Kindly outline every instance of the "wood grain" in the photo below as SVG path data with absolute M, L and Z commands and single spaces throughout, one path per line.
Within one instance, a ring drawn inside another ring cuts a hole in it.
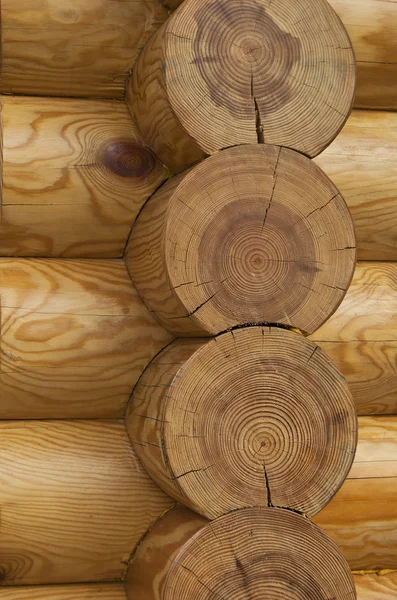
M 379 574 L 367 574 L 363 575 L 355 574 L 354 577 L 357 593 L 357 600 L 392 600 L 397 598 L 397 572 L 392 573 Z
M 139 457 L 150 475 L 167 493 L 186 506 L 210 519 L 247 506 L 262 506 L 288 508 L 309 516 L 316 514 L 327 504 L 342 484 L 351 467 L 357 442 L 357 419 L 351 395 L 345 380 L 320 348 L 301 335 L 281 328 L 256 326 L 239 329 L 222 334 L 211 340 L 177 340 L 160 353 L 145 371 L 134 391 L 126 413 L 127 430 Z
M 292 148 L 312 157 L 320 153 L 335 137 L 345 122 L 353 103 L 356 69 L 351 43 L 337 15 L 325 0 L 316 0 L 308 4 L 300 0 L 248 0 L 242 3 L 238 0 L 190 0 L 179 7 L 151 39 L 138 58 L 127 91 L 127 103 L 136 119 L 145 140 L 161 160 L 175 172 L 182 170 L 206 154 L 211 154 L 220 149 L 241 144 L 263 142 Z
M 137 295 L 122 260 L 15 259 L 3 258 L 0 262 L 0 292 L 1 314 L 0 349 L 0 419 L 37 418 L 89 418 L 121 417 L 134 385 L 148 363 L 172 338 L 152 318 Z
M 141 467 L 130 444 L 122 422 L 108 421 L 2 421 L 0 425 L 1 486 L 0 493 L 1 522 L 0 527 L 0 572 L 3 585 L 22 585 L 76 582 L 105 581 L 122 578 L 132 550 L 151 524 L 172 502 L 151 481 Z
M 152 529 L 139 546 L 128 573 L 126 583 L 127 596 L 131 600 L 183 600 L 195 598 L 243 599 L 290 600 L 317 598 L 328 598 L 334 600 L 352 600 L 356 598 L 352 574 L 346 562 L 336 546 L 322 531 L 307 519 L 290 511 L 274 508 L 254 508 L 235 511 L 206 524 L 200 523 L 195 514 L 179 508 L 167 513 Z
M 113 98 L 123 98 L 128 75 L 140 50 L 150 36 L 167 17 L 167 10 L 156 0 L 71 0 L 64 4 L 56 0 L 2 0 L 1 10 L 2 30 L 2 72 L 0 78 L 0 91 L 4 93 L 64 96 L 83 96 Z
M 331 5 L 341 18 L 350 36 L 356 56 L 358 73 L 357 74 L 357 90 L 355 102 L 355 106 L 362 108 L 397 109 L 397 0 L 330 0 Z
M 310 338 L 321 346 L 327 353 L 341 372 L 345 375 L 350 386 L 359 414 L 390 413 L 397 413 L 397 264 L 384 262 L 359 262 L 350 288 L 342 304 L 333 316 Z
M 316 158 L 316 162 L 327 174 L 338 188 L 345 199 L 351 211 L 356 231 L 358 258 L 362 260 L 397 260 L 397 114 L 389 112 L 354 110 L 343 130 L 329 148 Z
M 180 335 L 215 335 L 233 327 L 248 323 L 279 323 L 312 333 L 337 309 L 349 286 L 354 272 L 356 256 L 354 226 L 346 204 L 336 187 L 313 162 L 295 151 L 265 144 L 239 146 L 219 152 L 185 172 L 171 179 L 152 196 L 139 215 L 126 249 L 125 262 L 140 295 L 159 322 L 168 330 Z
M 118 583 L 114 584 L 60 585 L 32 586 L 22 586 L 3 588 L 0 589 L 0 599 L 3 600 L 126 600 L 126 593 L 122 584 Z
M 397 416 L 383 417 L 359 417 L 359 437 L 356 457 L 351 471 L 345 483 L 328 506 L 313 519 L 331 536 L 343 552 L 353 570 L 366 570 L 397 569 L 397 502 L 396 498 L 397 480 Z
M 3 150 L 3 187 L 0 224 L 0 256 L 79 257 L 118 257 L 122 256 L 131 227 L 142 205 L 167 176 L 166 170 L 146 147 L 124 104 L 117 102 L 46 98 L 2 97 Z

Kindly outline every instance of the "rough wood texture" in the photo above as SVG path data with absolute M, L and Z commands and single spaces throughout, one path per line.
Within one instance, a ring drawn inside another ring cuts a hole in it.
M 223 334 L 212 340 L 177 340 L 157 356 L 140 379 L 126 413 L 127 430 L 139 457 L 149 473 L 167 493 L 190 508 L 211 519 L 245 506 L 264 506 L 287 507 L 311 516 L 320 511 L 329 501 L 342 484 L 350 469 L 354 456 L 357 434 L 357 421 L 353 402 L 346 382 L 319 347 L 300 334 L 277 328 L 248 327 Z
M 126 264 L 141 296 L 155 317 L 169 330 L 180 335 L 212 335 L 244 323 L 282 323 L 312 334 L 336 309 L 344 296 L 353 276 L 356 256 L 354 227 L 346 204 L 338 190 L 314 163 L 293 150 L 263 144 L 237 147 L 217 153 L 185 173 L 170 180 L 149 200 L 136 222 L 125 255 Z
M 397 598 L 397 572 L 392 573 L 379 574 L 367 574 L 363 575 L 355 574 L 354 577 L 357 593 L 357 600 L 392 600 Z
M 352 284 L 342 304 L 332 318 L 310 337 L 323 348 L 346 378 L 350 386 L 359 414 L 397 413 L 397 366 L 396 362 L 397 344 L 397 263 L 367 263 L 358 263 Z
M 126 589 L 129 600 L 181 600 L 196 598 L 208 599 L 213 598 L 225 599 L 238 598 L 242 600 L 265 598 L 269 600 L 287 600 L 327 598 L 334 600 L 352 600 L 356 597 L 353 579 L 349 568 L 336 546 L 324 533 L 307 519 L 287 511 L 274 508 L 237 510 L 206 525 L 198 520 L 197 516 L 183 509 L 175 509 L 166 514 L 152 529 L 140 545 L 127 575 Z
M 112 257 L 122 256 L 131 227 L 138 212 L 147 199 L 166 177 L 166 170 L 144 145 L 136 126 L 132 122 L 126 106 L 118 102 L 16 97 L 2 97 L 3 150 L 3 188 L 0 227 L 0 255 L 13 256 Z
M 23 586 L 4 588 L 0 588 L 0 599 L 3 600 L 126 600 L 126 593 L 122 584 L 100 584 L 78 585 L 66 585 L 29 586 Z
M 359 437 L 356 458 L 347 480 L 329 505 L 315 517 L 315 522 L 324 528 L 342 550 L 352 569 L 361 570 L 397 569 L 397 503 L 396 499 L 397 479 L 397 417 L 359 417 Z
M 55 0 L 2 0 L 1 7 L 2 33 L 2 72 L 0 78 L 0 91 L 4 93 L 68 96 L 84 96 L 114 98 L 123 98 L 127 78 L 140 50 L 151 35 L 168 16 L 166 9 L 156 0 L 69 0 L 66 4 Z
M 189 0 L 176 11 L 151 39 L 139 57 L 127 90 L 127 102 L 138 123 L 145 140 L 165 164 L 177 172 L 208 154 L 220 149 L 244 143 L 266 142 L 296 149 L 311 157 L 316 156 L 333 140 L 343 125 L 352 107 L 355 84 L 355 61 L 349 38 L 337 15 L 325 0 L 315 0 L 309 4 L 301 0 L 247 0 L 243 3 L 237 0 Z
M 134 289 L 122 260 L 11 259 L 3 258 L 0 262 L 0 291 L 1 319 L 0 342 L 0 419 L 47 418 L 121 417 L 134 385 L 148 363 L 172 338 L 153 320 Z
M 328 0 L 341 18 L 351 38 L 357 61 L 357 89 L 355 105 L 362 108 L 397 109 L 397 0 Z
M 147 529 L 161 513 L 172 505 L 172 501 L 163 494 L 148 477 L 135 456 L 122 422 L 90 421 L 9 421 L 0 423 L 1 486 L 0 491 L 1 524 L 0 529 L 0 570 L 2 583 L 6 585 L 101 581 L 121 578 L 133 549 Z
M 389 112 L 363 111 L 353 111 L 341 133 L 328 149 L 316 158 L 316 163 L 327 173 L 343 195 L 351 211 L 356 229 L 358 258 L 362 260 L 397 260 L 397 114 Z

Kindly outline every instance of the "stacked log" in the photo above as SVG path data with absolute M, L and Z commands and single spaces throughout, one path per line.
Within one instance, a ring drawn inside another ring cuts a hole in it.
M 126 596 L 124 586 L 119 583 L 114 584 L 99 584 L 77 585 L 57 585 L 35 586 L 21 586 L 4 588 L 0 590 L 0 598 L 3 600 L 99 600 L 126 600 Z
M 150 361 L 173 337 L 156 323 L 143 304 L 132 285 L 122 260 L 21 259 L 1 258 L 0 264 L 1 333 L 0 338 L 0 419 L 67 418 L 121 418 L 134 385 Z
M 75 257 L 121 257 L 123 253 L 135 217 L 147 199 L 164 180 L 167 174 L 166 170 L 145 146 L 135 124 L 131 120 L 125 105 L 115 102 L 52 98 L 2 97 L 2 132 L 3 138 L 2 193 L 0 229 L 0 255 L 5 256 Z

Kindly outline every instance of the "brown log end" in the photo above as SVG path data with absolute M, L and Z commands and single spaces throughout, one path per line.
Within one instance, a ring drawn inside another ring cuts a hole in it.
M 328 178 L 312 161 L 292 150 L 268 145 L 246 145 L 219 152 L 188 171 L 171 180 L 152 197 L 143 210 L 134 228 L 125 258 L 131 275 L 141 296 L 160 323 L 170 331 L 180 335 L 213 335 L 244 323 L 281 323 L 309 334 L 314 332 L 332 315 L 343 299 L 353 276 L 356 259 L 356 246 L 353 222 L 345 201 Z
M 175 509 L 166 514 L 155 526 L 142 542 L 133 560 L 126 582 L 127 597 L 132 599 L 138 597 L 142 600 L 183 600 L 187 599 L 214 600 L 312 600 L 354 600 L 356 596 L 354 581 L 347 562 L 333 541 L 318 527 L 302 516 L 281 509 L 253 508 L 233 512 L 208 524 L 200 523 L 194 515 L 183 509 Z
M 337 135 L 351 111 L 355 92 L 356 66 L 350 39 L 340 19 L 325 0 L 313 0 L 309 4 L 304 0 L 213 0 L 204 3 L 200 0 L 187 0 L 171 17 L 140 58 L 136 66 L 135 83 L 128 97 L 146 142 L 153 144 L 155 152 L 165 164 L 177 172 L 189 165 L 190 155 L 177 152 L 187 138 L 205 153 L 210 154 L 217 150 L 244 143 L 264 142 L 293 148 L 311 157 L 318 155 Z M 157 141 L 152 131 L 153 120 L 147 116 L 152 111 L 160 137 Z M 154 80 L 162 69 L 162 80 L 155 85 Z M 153 100 L 149 107 L 138 99 Z
M 160 353 L 148 368 L 138 383 L 127 411 L 126 422 L 129 435 L 144 466 L 155 481 L 169 494 L 193 510 L 211 519 L 245 506 L 268 506 L 288 508 L 309 516 L 315 515 L 328 503 L 342 484 L 351 467 L 357 442 L 357 422 L 355 408 L 346 381 L 321 349 L 302 335 L 276 327 L 248 327 L 225 333 L 212 340 L 177 340 Z

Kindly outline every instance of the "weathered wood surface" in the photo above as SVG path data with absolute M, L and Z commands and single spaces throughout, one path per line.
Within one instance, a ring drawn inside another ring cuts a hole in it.
M 378 262 L 359 262 L 350 289 L 336 313 L 310 338 L 321 346 L 328 354 L 338 368 L 348 380 L 359 414 L 388 413 L 397 413 L 397 263 Z
M 358 73 L 355 106 L 363 108 L 397 109 L 397 0 L 328 0 L 341 18 L 350 36 L 356 56 Z
M 55 0 L 2 0 L 1 7 L 2 33 L 2 71 L 0 77 L 0 91 L 4 93 L 64 96 L 83 96 L 113 98 L 123 98 L 128 75 L 140 50 L 148 39 L 167 17 L 167 11 L 158 0 L 69 0 L 66 4 Z
M 89 418 L 121 417 L 134 385 L 148 363 L 172 338 L 154 321 L 135 291 L 122 260 L 20 259 L 2 258 L 0 262 L 0 291 L 1 313 L 0 348 L 0 419 L 33 418 Z
M 356 70 L 353 51 L 345 29 L 331 6 L 324 0 L 313 0 L 309 5 L 301 0 L 270 2 L 266 0 L 212 0 L 204 3 L 200 0 L 191 0 L 181 6 L 154 35 L 139 56 L 127 89 L 127 103 L 136 119 L 145 140 L 161 160 L 174 171 L 178 172 L 216 150 L 244 143 L 263 142 L 289 147 L 312 157 L 320 153 L 335 137 L 345 122 L 353 104 Z
M 138 212 L 147 199 L 166 177 L 166 170 L 146 147 L 124 104 L 117 102 L 51 98 L 8 97 L 2 96 L 3 157 L 3 187 L 0 222 L 0 256 L 121 257 L 131 228 Z
M 6 587 L 0 588 L 0 599 L 3 600 L 126 600 L 126 593 L 123 584 L 119 583 L 113 584 L 66 585 L 24 586 Z
M 359 417 L 359 438 L 356 457 L 351 471 L 346 481 L 329 505 L 314 518 L 315 522 L 323 528 L 333 538 L 344 554 L 353 570 L 366 570 L 397 569 L 397 416 L 380 417 Z
M 344 296 L 353 276 L 356 258 L 354 226 L 345 201 L 328 177 L 309 159 L 292 150 L 265 144 L 239 146 L 219 152 L 187 171 L 170 180 L 155 193 L 144 207 L 135 224 L 125 254 L 126 264 L 140 295 L 156 318 L 169 330 L 179 335 L 213 335 L 245 323 L 279 323 L 312 333 L 336 310 Z
M 184 508 L 177 508 L 170 511 L 157 522 L 140 544 L 127 573 L 126 589 L 129 600 L 182 600 L 197 598 L 241 599 L 250 598 L 265 598 L 269 600 L 289 600 L 317 598 L 328 598 L 334 600 L 355 600 L 353 577 L 347 564 L 337 547 L 322 531 L 307 519 L 290 511 L 274 508 L 256 508 L 234 511 L 209 523 Z
M 393 573 L 367 574 L 355 574 L 354 577 L 357 593 L 357 600 L 392 600 L 397 598 L 397 572 L 391 572 Z
M 362 260 L 397 260 L 397 114 L 389 112 L 354 110 L 342 131 L 330 147 L 314 160 L 324 170 L 338 188 L 345 199 L 352 213 L 356 230 L 358 258 Z M 396 90 L 396 108 L 397 106 L 397 88 Z M 359 8 L 356 14 L 360 14 Z
M 211 340 L 177 340 L 159 354 L 144 373 L 135 389 L 126 413 L 127 430 L 138 455 L 150 475 L 170 495 L 191 509 L 211 519 L 234 510 L 250 506 L 272 506 L 292 509 L 309 516 L 316 514 L 328 503 L 342 484 L 351 467 L 357 442 L 357 418 L 351 394 L 345 380 L 320 348 L 300 334 L 275 327 L 255 326 L 224 333 Z
M 0 509 L 1 513 L 0 536 L 0 572 L 3 585 L 23 585 L 74 582 L 107 581 L 122 578 L 132 550 L 155 519 L 173 504 L 147 476 L 136 457 L 129 441 L 122 421 L 0 421 Z

